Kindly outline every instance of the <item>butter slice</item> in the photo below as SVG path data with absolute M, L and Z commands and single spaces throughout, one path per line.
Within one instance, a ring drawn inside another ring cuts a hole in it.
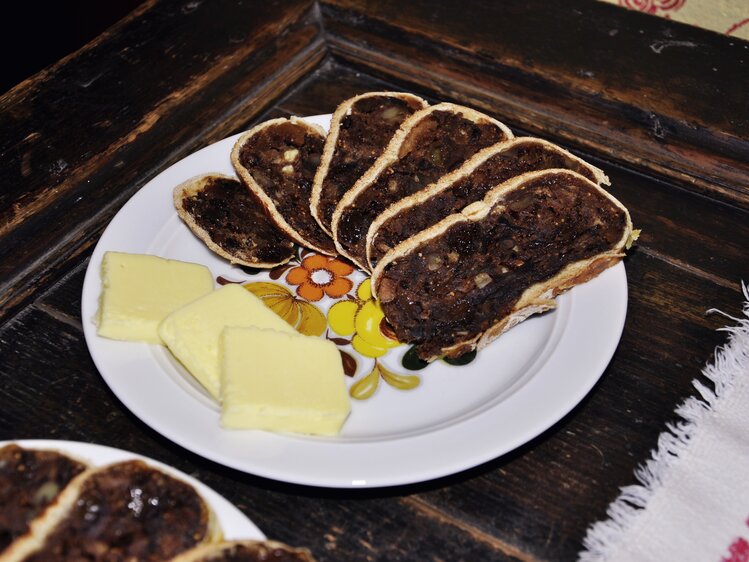
M 223 333 L 222 407 L 221 424 L 224 428 L 240 429 L 256 429 L 326 435 L 338 434 L 351 409 L 340 353 L 332 342 L 316 337 L 252 328 L 226 328 Z
M 289 324 L 271 310 L 256 296 L 240 285 L 228 284 L 170 314 L 162 323 L 159 329 L 159 334 L 171 352 L 216 400 L 220 400 L 220 373 L 219 342 L 222 331 L 227 326 L 268 328 L 282 332 L 297 333 Z
M 102 292 L 99 301 L 99 308 L 96 319 L 97 333 L 101 336 L 118 340 L 141 341 L 156 344 L 162 343 L 157 330 L 161 321 L 174 310 L 212 291 L 215 286 L 210 270 L 202 265 L 166 259 L 150 255 L 115 252 L 106 252 L 101 263 Z

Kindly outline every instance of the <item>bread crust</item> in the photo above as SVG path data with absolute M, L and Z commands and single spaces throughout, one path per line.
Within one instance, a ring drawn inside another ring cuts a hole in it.
M 417 192 L 403 198 L 390 206 L 377 217 L 370 226 L 367 235 L 366 245 L 368 266 L 372 269 L 372 253 L 373 242 L 378 230 L 385 222 L 404 210 L 422 203 L 451 187 L 456 182 L 469 175 L 489 159 L 498 154 L 512 149 L 523 143 L 535 143 L 554 150 L 590 171 L 599 185 L 610 185 L 609 179 L 603 171 L 571 153 L 563 148 L 543 139 L 532 137 L 516 137 L 501 142 L 481 150 L 457 169 Z
M 242 134 L 233 147 L 231 154 L 231 161 L 240 179 L 257 197 L 266 210 L 272 221 L 296 243 L 320 253 L 328 255 L 337 255 L 334 251 L 319 246 L 307 240 L 304 236 L 291 226 L 278 210 L 270 197 L 254 179 L 247 169 L 240 163 L 240 152 L 244 144 L 251 138 L 266 128 L 288 122 L 306 128 L 309 132 L 325 138 L 325 132 L 320 126 L 307 122 L 302 119 L 293 116 L 289 118 L 278 118 L 265 121 Z M 317 227 L 317 221 L 313 219 Z
M 568 264 L 552 278 L 536 283 L 525 289 L 513 307 L 511 312 L 482 333 L 440 350 L 439 354 L 427 359 L 431 361 L 442 356 L 456 357 L 474 349 L 481 349 L 500 335 L 528 317 L 555 307 L 554 297 L 574 286 L 594 278 L 604 270 L 618 263 L 625 255 L 624 251 L 633 229 L 630 215 L 626 207 L 603 188 L 574 172 L 566 169 L 550 169 L 525 173 L 500 184 L 488 192 L 484 199 L 467 206 L 463 211 L 448 216 L 435 225 L 407 239 L 388 252 L 378 264 L 372 274 L 372 294 L 376 298 L 384 270 L 388 265 L 413 251 L 424 243 L 441 235 L 454 225 L 464 222 L 478 221 L 487 216 L 496 205 L 500 204 L 503 197 L 528 182 L 548 174 L 567 174 L 590 185 L 623 211 L 626 221 L 621 238 L 612 249 L 589 258 Z
M 185 552 L 172 559 L 170 562 L 209 562 L 227 550 L 231 550 L 237 547 L 241 547 L 258 553 L 258 560 L 271 560 L 267 557 L 269 551 L 278 550 L 295 555 L 300 562 L 316 562 L 307 548 L 295 548 L 276 541 L 233 540 L 210 544 L 205 544 Z
M 203 174 L 189 179 L 175 187 L 173 191 L 173 201 L 178 214 L 196 236 L 202 240 L 211 251 L 226 259 L 232 264 L 238 264 L 256 268 L 271 268 L 288 262 L 294 255 L 293 245 L 289 250 L 289 254 L 287 258 L 277 262 L 251 261 L 243 259 L 228 252 L 213 241 L 209 233 L 196 222 L 192 216 L 184 207 L 184 199 L 201 191 L 209 179 L 215 178 L 238 181 L 236 177 L 214 173 L 212 174 Z M 279 230 L 279 235 L 285 234 Z
M 325 142 L 320 164 L 315 175 L 311 194 L 310 209 L 312 215 L 324 231 L 332 237 L 332 231 L 325 223 L 320 213 L 319 208 L 322 186 L 328 172 L 335 150 L 339 135 L 341 120 L 350 113 L 354 104 L 363 99 L 374 97 L 393 97 L 413 101 L 427 108 L 428 102 L 410 93 L 386 91 L 378 91 L 361 94 L 348 99 L 339 104 L 332 116 L 328 134 Z
M 460 113 L 466 118 L 474 122 L 490 122 L 500 128 L 508 139 L 515 138 L 510 129 L 500 122 L 478 111 L 462 106 L 446 102 L 428 107 L 413 114 L 404 121 L 387 146 L 383 153 L 367 171 L 342 198 L 335 210 L 331 226 L 334 242 L 339 253 L 355 263 L 365 271 L 369 271 L 369 263 L 363 263 L 349 252 L 341 243 L 339 239 L 338 228 L 343 211 L 354 202 L 356 198 L 372 184 L 387 167 L 399 159 L 398 154 L 409 132 L 426 117 L 435 111 L 446 111 Z
M 176 476 L 139 460 L 114 463 L 99 467 L 93 467 L 76 476 L 43 514 L 32 522 L 27 533 L 13 542 L 10 546 L 0 557 L 0 562 L 20 562 L 44 547 L 47 537 L 55 531 L 56 527 L 68 517 L 75 506 L 84 485 L 88 480 L 98 474 L 120 465 L 128 463 L 135 463 L 166 475 L 190 487 L 200 499 L 203 515 L 206 521 L 206 534 L 202 542 L 213 542 L 221 538 L 221 531 L 214 513 L 205 501 L 194 488 Z

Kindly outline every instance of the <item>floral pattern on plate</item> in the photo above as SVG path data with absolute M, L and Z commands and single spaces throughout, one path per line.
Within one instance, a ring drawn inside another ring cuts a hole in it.
M 372 294 L 370 278 L 344 260 L 315 253 L 305 249 L 300 249 L 289 263 L 268 270 L 241 268 L 243 272 L 254 277 L 268 277 L 267 281 L 234 280 L 222 275 L 217 278 L 219 284 L 238 283 L 254 294 L 293 327 L 305 335 L 324 337 L 339 346 L 345 375 L 356 379 L 349 389 L 350 397 L 365 401 L 375 395 L 381 380 L 396 390 L 413 390 L 421 384 L 421 377 L 415 374 L 402 374 L 383 364 L 383 360 L 392 350 L 403 346 L 386 320 L 379 303 Z M 401 366 L 410 371 L 420 370 L 429 365 L 418 359 L 412 347 L 400 357 Z M 456 365 L 468 364 L 475 354 L 448 363 Z

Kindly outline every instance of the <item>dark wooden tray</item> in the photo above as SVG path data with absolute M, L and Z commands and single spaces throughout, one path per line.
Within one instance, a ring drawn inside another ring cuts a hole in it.
M 197 476 L 242 508 L 270 537 L 311 548 L 320 560 L 573 560 L 589 523 L 601 518 L 620 486 L 633 483 L 633 469 L 647 457 L 665 423 L 674 420 L 673 407 L 692 392 L 691 383 L 724 335 L 715 331 L 725 319 L 705 312 L 713 306 L 736 315 L 741 303 L 740 280 L 749 280 L 749 43 L 594 1 L 416 2 L 297 1 L 280 3 L 219 0 L 208 2 L 148 2 L 81 50 L 21 84 L 0 98 L 0 177 L 4 178 L 0 206 L 0 438 L 60 438 L 108 444 L 152 456 Z M 329 113 L 344 98 L 370 89 L 404 89 L 429 98 L 467 104 L 497 117 L 521 133 L 535 134 L 569 147 L 608 171 L 613 193 L 627 205 L 643 236 L 626 260 L 630 307 L 622 341 L 602 380 L 578 408 L 544 434 L 513 453 L 462 474 L 414 486 L 357 492 L 332 491 L 279 484 L 227 469 L 180 449 L 135 419 L 109 391 L 90 360 L 80 325 L 80 291 L 90 251 L 112 216 L 149 178 L 194 150 L 276 115 Z

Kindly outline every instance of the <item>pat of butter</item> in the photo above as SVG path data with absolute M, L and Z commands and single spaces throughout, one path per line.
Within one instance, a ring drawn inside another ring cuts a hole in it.
M 282 332 L 297 333 L 290 325 L 268 307 L 256 296 L 240 285 L 230 284 L 224 286 L 176 311 L 164 319 L 159 329 L 160 335 L 170 351 L 216 400 L 220 400 L 220 373 L 219 342 L 222 331 L 227 326 L 270 328 Z
M 151 255 L 105 252 L 101 266 L 102 291 L 99 301 L 99 308 L 96 319 L 97 333 L 101 336 L 118 340 L 141 341 L 156 344 L 163 343 L 158 333 L 159 324 L 169 314 L 178 308 L 214 290 L 214 283 L 210 270 L 202 265 L 166 259 Z
M 223 331 L 222 409 L 221 422 L 223 427 L 237 429 L 249 428 L 326 435 L 338 434 L 351 409 L 340 353 L 332 342 L 316 337 L 251 328 L 230 328 Z

